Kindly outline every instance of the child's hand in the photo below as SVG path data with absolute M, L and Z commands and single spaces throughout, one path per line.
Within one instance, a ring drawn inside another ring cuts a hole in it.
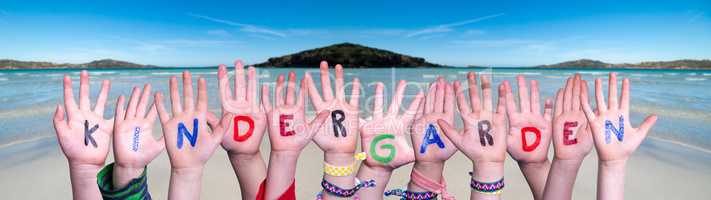
M 602 82 L 599 78 L 595 80 L 595 93 L 597 105 L 597 112 L 592 111 L 587 98 L 587 86 L 583 86 L 581 95 L 582 106 L 591 128 L 595 145 L 598 155 L 600 161 L 624 161 L 628 159 L 630 154 L 635 151 L 646 136 L 651 128 L 655 123 L 657 119 L 657 115 L 651 115 L 647 117 L 641 125 L 637 128 L 632 127 L 629 119 L 630 91 L 629 79 L 624 78 L 622 88 L 622 93 L 619 106 L 617 96 L 617 81 L 615 73 L 610 73 L 608 87 L 608 101 L 606 105 L 603 97 Z
M 93 167 L 103 167 L 105 160 L 109 150 L 109 145 L 113 128 L 112 123 L 112 119 L 107 120 L 103 118 L 105 105 L 110 86 L 110 81 L 106 80 L 102 81 L 102 87 L 93 111 L 90 108 L 89 76 L 87 71 L 81 71 L 80 78 L 79 106 L 75 102 L 72 89 L 72 81 L 70 77 L 65 75 L 64 80 L 64 106 L 57 106 L 53 120 L 58 140 L 63 152 L 71 165 L 89 165 Z M 68 120 L 64 120 L 65 108 Z
M 460 132 L 449 123 L 443 120 L 438 120 L 439 125 L 443 128 L 446 136 L 453 142 L 455 146 L 467 156 L 470 160 L 476 164 L 490 163 L 503 164 L 506 157 L 506 130 L 504 98 L 505 91 L 503 86 L 499 86 L 499 96 L 497 110 L 493 111 L 490 82 L 487 76 L 481 75 L 481 89 L 483 93 L 483 105 L 479 97 L 478 87 L 475 73 L 471 72 L 468 75 L 468 85 L 471 102 L 471 108 L 464 95 L 464 89 L 459 81 L 454 81 L 454 89 L 456 92 L 458 109 L 461 114 L 464 127 L 464 131 Z
M 440 76 L 429 88 L 428 93 L 423 102 L 420 106 L 416 114 L 414 123 L 411 129 L 411 139 L 416 152 L 415 153 L 416 162 L 428 162 L 443 163 L 456 153 L 457 149 L 448 138 L 441 134 L 442 132 L 437 122 L 439 120 L 443 120 L 450 124 L 453 123 L 454 113 L 454 93 L 451 85 Z
M 566 160 L 573 160 L 582 161 L 587 154 L 591 151 L 593 145 L 593 141 L 587 121 L 580 105 L 580 98 L 588 98 L 587 94 L 581 96 L 581 90 L 588 85 L 583 81 L 578 73 L 573 78 L 569 78 L 566 83 L 564 90 L 558 90 L 556 97 L 555 108 L 555 112 L 553 122 L 553 140 L 555 155 L 555 159 Z
M 134 87 L 130 97 L 127 110 L 124 110 L 124 104 L 125 100 L 124 96 L 119 96 L 116 107 L 113 139 L 114 137 L 113 149 L 115 162 L 113 183 L 118 187 L 122 187 L 129 183 L 132 179 L 137 178 L 142 173 L 144 168 L 157 156 L 161 153 L 165 145 L 163 137 L 158 140 L 154 139 L 152 132 L 157 115 L 157 111 L 154 104 L 150 106 L 150 111 L 146 112 L 148 101 L 151 95 L 151 84 L 146 84 L 142 92 L 136 87 Z
M 327 62 L 323 61 L 320 65 L 321 82 L 323 97 L 319 94 L 317 89 L 309 73 L 305 75 L 306 83 L 311 101 L 318 113 L 322 112 L 330 109 L 330 117 L 326 121 L 323 128 L 318 131 L 313 139 L 318 146 L 326 153 L 345 154 L 349 156 L 355 152 L 359 125 L 359 108 L 360 84 L 358 78 L 353 79 L 351 97 L 349 102 L 346 102 L 343 69 L 341 65 L 336 65 L 335 98 L 331 86 L 330 75 Z
M 262 104 L 267 113 L 269 125 L 269 135 L 272 152 L 294 152 L 298 154 L 307 145 L 327 119 L 329 112 L 328 110 L 321 111 L 311 122 L 307 124 L 304 116 L 305 108 L 305 96 L 306 92 L 305 81 L 301 81 L 298 97 L 295 98 L 295 82 L 296 76 L 294 72 L 290 72 L 287 87 L 286 98 L 282 96 L 285 81 L 283 75 L 279 75 L 275 90 L 275 101 L 276 107 L 272 108 L 269 98 L 269 88 L 265 85 L 262 86 Z
M 220 144 L 224 133 L 220 125 L 212 125 L 217 128 L 213 130 L 211 135 L 208 130 L 206 118 L 208 114 L 207 107 L 207 100 L 208 102 L 206 83 L 204 79 L 200 78 L 198 82 L 198 90 L 197 107 L 193 100 L 193 90 L 191 74 L 186 70 L 183 74 L 183 103 L 181 107 L 180 96 L 178 92 L 178 86 L 177 79 L 174 75 L 170 80 L 170 90 L 172 110 L 172 118 L 167 111 L 163 103 L 163 96 L 160 92 L 156 93 L 155 99 L 158 112 L 161 122 L 172 169 L 201 169 L 214 152 L 216 147 Z
M 224 126 L 226 133 L 222 140 L 222 147 L 230 153 L 253 155 L 258 153 L 267 123 L 266 115 L 263 109 L 259 108 L 259 101 L 257 98 L 257 82 L 255 68 L 249 66 L 248 73 L 248 83 L 244 79 L 244 67 L 239 59 L 235 64 L 235 89 L 233 94 L 229 85 L 229 78 L 226 66 L 220 65 L 218 72 L 219 91 L 223 113 L 222 121 L 228 122 Z M 241 124 L 241 126 L 236 127 L 235 124 Z
M 519 98 L 520 112 L 516 107 L 511 87 L 508 81 L 504 81 L 506 105 L 509 122 L 509 136 L 507 140 L 508 145 L 507 149 L 510 155 L 517 161 L 521 163 L 538 163 L 547 161 L 548 150 L 551 138 L 551 119 L 552 103 L 550 99 L 546 99 L 545 104 L 545 111 L 541 116 L 540 101 L 537 81 L 531 81 L 531 93 L 529 93 L 525 78 L 521 75 L 517 76 Z
M 415 160 L 414 152 L 407 142 L 405 134 L 412 123 L 415 114 L 423 96 L 422 92 L 418 93 L 412 101 L 404 114 L 398 115 L 405 91 L 406 85 L 405 81 L 401 80 L 398 84 L 393 96 L 392 101 L 388 109 L 388 113 L 383 116 L 383 84 L 378 82 L 376 86 L 372 119 L 364 124 L 360 129 L 361 139 L 362 137 L 361 148 L 368 154 L 365 164 L 372 168 L 383 168 L 390 171 Z

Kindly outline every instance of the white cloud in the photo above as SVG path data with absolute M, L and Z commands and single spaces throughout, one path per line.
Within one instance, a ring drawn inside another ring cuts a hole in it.
M 439 25 L 414 31 L 410 33 L 407 34 L 406 37 L 412 37 L 424 35 L 429 34 L 438 33 L 451 32 L 455 26 L 456 27 L 466 25 L 478 22 L 489 19 L 495 18 L 504 15 L 504 13 L 500 13 L 498 14 L 490 15 L 482 17 L 466 20 L 452 23 L 444 24 Z
M 215 18 L 208 16 L 190 13 L 188 13 L 188 15 L 193 17 L 210 21 L 227 25 L 232 26 L 240 27 L 240 30 L 244 32 L 250 33 L 254 33 L 267 35 L 279 37 L 284 37 L 288 36 L 285 33 L 275 30 L 267 28 L 249 24 L 240 23 L 228 20 L 223 19 Z
M 215 30 L 208 30 L 207 33 L 208 35 L 220 37 L 228 37 L 232 35 L 227 31 L 222 29 L 217 29 Z

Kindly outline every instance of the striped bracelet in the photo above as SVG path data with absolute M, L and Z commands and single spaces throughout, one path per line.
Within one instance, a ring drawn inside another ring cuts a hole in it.
M 395 189 L 388 191 L 384 192 L 385 197 L 386 196 L 400 196 L 402 200 L 433 200 L 437 198 L 438 194 L 433 192 L 425 191 L 427 192 L 414 192 L 401 189 Z
M 474 191 L 484 194 L 498 194 L 502 192 L 505 185 L 503 176 L 500 180 L 493 182 L 480 182 L 476 180 L 472 177 L 471 181 L 470 186 Z M 470 176 L 474 173 L 470 172 L 469 172 Z
M 363 188 L 374 187 L 375 187 L 375 181 L 373 180 L 363 181 L 363 182 L 357 179 L 356 180 L 356 184 L 354 188 L 350 189 L 344 189 L 337 186 L 329 182 L 325 179 L 323 179 L 321 183 L 321 185 L 324 191 L 329 194 L 339 197 L 350 197 L 354 195 L 357 191 Z

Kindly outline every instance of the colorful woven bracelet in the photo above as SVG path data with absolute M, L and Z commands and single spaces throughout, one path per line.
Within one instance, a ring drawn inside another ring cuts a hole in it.
M 335 166 L 328 163 L 324 162 L 324 173 L 325 173 L 332 176 L 349 176 L 354 173 L 355 162 L 349 165 L 345 166 Z M 355 159 L 358 160 L 364 160 L 366 155 L 362 152 L 354 155 Z
M 103 168 L 97 175 L 97 183 L 99 187 L 101 193 L 104 200 L 111 200 L 115 199 L 128 200 L 150 200 L 151 197 L 148 191 L 147 184 L 147 166 L 143 172 L 140 176 L 136 178 L 131 180 L 128 185 L 122 188 L 116 188 L 113 184 L 113 177 L 114 163 L 111 163 Z
M 322 192 L 318 192 L 316 196 L 316 200 L 323 200 L 323 194 Z M 354 195 L 353 198 L 353 200 L 360 200 L 359 196 L 358 195 Z
M 472 177 L 471 181 L 470 186 L 474 191 L 485 194 L 498 194 L 502 192 L 505 185 L 503 176 L 500 180 L 493 182 L 480 182 L 476 180 Z M 469 172 L 470 176 L 472 176 L 473 172 Z
M 375 187 L 375 182 L 374 180 L 370 180 L 362 182 L 360 180 L 356 179 L 356 184 L 354 188 L 350 189 L 343 189 L 331 183 L 324 179 L 323 178 L 321 185 L 324 191 L 328 193 L 329 194 L 339 197 L 350 197 L 354 195 L 357 191 L 363 188 L 374 187 Z
M 437 198 L 438 194 L 437 193 L 426 191 L 428 192 L 414 192 L 401 189 L 395 189 L 388 191 L 384 192 L 385 197 L 386 196 L 400 196 L 402 200 L 433 200 Z

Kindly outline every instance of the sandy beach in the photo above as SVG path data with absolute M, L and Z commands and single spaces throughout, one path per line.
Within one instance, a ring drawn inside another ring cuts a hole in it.
M 626 180 L 626 199 L 704 199 L 711 196 L 711 190 L 707 190 L 711 182 L 711 154 L 690 149 L 656 139 L 647 139 L 628 162 Z M 25 149 L 16 149 L 25 155 L 12 154 L 0 164 L 0 186 L 4 192 L 4 199 L 71 199 L 71 193 L 67 163 L 53 138 L 38 143 Z M 206 165 L 202 188 L 202 199 L 241 199 L 237 180 L 228 161 L 225 151 L 220 148 Z M 322 152 L 312 143 L 304 151 L 299 160 L 297 172 L 297 191 L 299 199 L 313 199 L 315 194 L 320 190 L 319 182 L 322 176 L 321 172 Z M 445 174 L 449 191 L 460 199 L 468 199 L 469 192 L 467 171 L 471 170 L 471 163 L 461 153 L 457 153 L 446 165 Z M 149 165 L 149 188 L 154 199 L 166 199 L 170 172 L 170 166 L 167 153 L 163 153 Z M 586 159 L 578 175 L 574 191 L 574 199 L 594 199 L 596 192 L 597 160 L 594 150 Z M 532 199 L 524 178 L 513 160 L 508 159 L 505 168 L 506 188 L 503 194 L 504 199 Z M 405 186 L 409 178 L 411 164 L 395 171 L 388 188 L 396 188 Z M 268 160 L 269 144 L 266 137 L 262 146 L 262 155 Z M 667 187 L 667 185 L 677 185 L 674 187 Z M 385 199 L 398 199 L 393 197 Z

